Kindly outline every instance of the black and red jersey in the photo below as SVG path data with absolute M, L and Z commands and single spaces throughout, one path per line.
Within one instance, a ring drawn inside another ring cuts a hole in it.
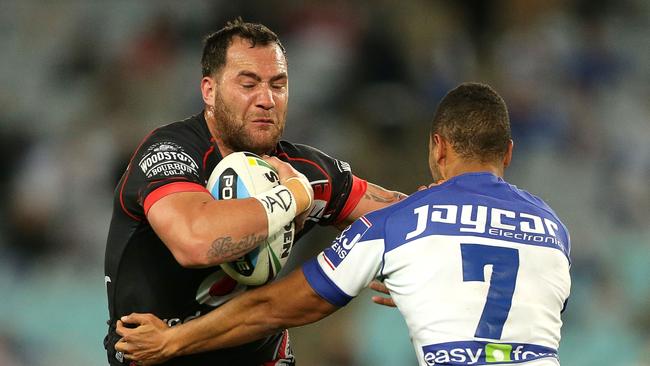
M 219 266 L 200 269 L 185 268 L 178 264 L 172 254 L 151 228 L 145 216 L 150 206 L 159 199 L 174 192 L 204 191 L 210 174 L 222 157 L 214 139 L 209 131 L 204 117 L 201 113 L 190 118 L 161 127 L 151 132 L 137 148 L 115 190 L 113 214 L 108 235 L 105 257 L 105 279 L 108 293 L 109 329 L 105 342 L 110 364 L 122 364 L 121 354 L 115 352 L 114 345 L 119 338 L 114 329 L 117 318 L 134 312 L 152 313 L 163 319 L 171 326 L 201 316 L 247 288 L 226 277 Z M 345 219 L 355 207 L 365 192 L 366 182 L 353 176 L 349 164 L 333 158 L 310 146 L 280 141 L 273 155 L 290 164 L 308 178 L 314 190 L 315 204 L 302 231 L 296 234 L 296 241 L 316 224 L 329 225 Z M 174 359 L 173 365 L 259 365 L 276 357 L 284 338 L 281 333 L 266 339 L 238 347 Z

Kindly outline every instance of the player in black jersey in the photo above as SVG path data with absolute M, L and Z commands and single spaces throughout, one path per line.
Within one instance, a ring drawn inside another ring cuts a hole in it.
M 262 25 L 247 23 L 237 20 L 207 38 L 203 52 L 201 90 L 205 106 L 204 111 L 185 120 L 160 127 L 149 134 L 136 150 L 115 191 L 113 214 L 106 247 L 105 274 L 110 319 L 108 333 L 104 342 L 110 365 L 130 364 L 114 347 L 119 338 L 115 331 L 116 323 L 121 316 L 135 312 L 155 314 L 171 326 L 203 315 L 246 289 L 224 274 L 217 265 L 237 258 L 251 250 L 274 229 L 295 219 L 304 228 L 296 234 L 296 241 L 316 224 L 343 227 L 367 212 L 386 206 L 400 199 L 402 195 L 366 182 L 353 175 L 348 164 L 333 158 L 312 147 L 279 140 L 284 128 L 288 95 L 288 75 L 284 48 L 275 34 Z M 250 151 L 271 156 L 266 159 L 278 169 L 281 185 L 275 189 L 292 193 L 295 203 L 287 212 L 271 212 L 255 198 L 215 201 L 204 187 L 212 171 L 223 157 L 234 151 Z M 243 346 L 174 359 L 170 365 L 294 365 L 287 330 Z

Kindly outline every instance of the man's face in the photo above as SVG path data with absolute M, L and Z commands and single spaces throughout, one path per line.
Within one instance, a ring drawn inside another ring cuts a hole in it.
M 214 113 L 216 126 L 217 138 L 222 140 L 225 146 L 234 151 L 249 151 L 259 154 L 269 153 L 274 149 L 284 130 L 288 98 L 288 80 L 286 59 L 281 50 L 275 43 L 264 46 L 257 45 L 253 48 L 248 40 L 235 38 L 227 52 L 226 63 L 216 76 L 215 96 L 213 106 L 208 106 L 208 111 Z

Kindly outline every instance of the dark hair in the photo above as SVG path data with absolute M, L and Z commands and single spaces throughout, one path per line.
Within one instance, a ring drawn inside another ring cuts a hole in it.
M 234 37 L 239 37 L 248 40 L 251 44 L 251 48 L 258 44 L 264 46 L 274 43 L 279 46 L 286 58 L 286 50 L 275 33 L 262 24 L 245 22 L 239 17 L 234 20 L 227 22 L 223 28 L 207 36 L 204 41 L 204 45 L 201 63 L 203 76 L 210 76 L 221 69 L 225 64 L 227 51 L 232 42 Z
M 433 121 L 431 133 L 437 133 L 449 141 L 455 151 L 464 159 L 475 159 L 484 162 L 492 161 L 502 158 L 506 154 L 511 134 L 510 124 L 507 108 L 505 102 L 490 86 L 478 83 L 463 83 L 448 93 L 442 100 L 438 106 Z

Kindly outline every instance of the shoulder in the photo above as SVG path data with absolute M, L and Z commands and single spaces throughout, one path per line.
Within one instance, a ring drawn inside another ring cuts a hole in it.
M 290 157 L 304 157 L 315 156 L 331 158 L 330 156 L 321 150 L 315 147 L 303 144 L 295 143 L 284 140 L 281 140 L 278 144 L 277 155 L 286 155 Z
M 351 168 L 348 163 L 332 157 L 319 149 L 308 145 L 295 143 L 283 140 L 279 142 L 276 152 L 277 157 L 299 167 L 310 167 L 314 168 L 328 176 L 346 175 L 351 172 Z
M 544 215 L 557 225 L 554 230 L 558 231 L 558 235 L 562 238 L 562 241 L 565 245 L 564 251 L 569 257 L 570 249 L 570 234 L 567 227 L 556 212 L 552 209 L 550 205 L 541 198 L 525 190 L 521 189 L 514 185 L 508 183 L 510 190 L 517 194 L 519 198 L 531 206 L 536 208 L 540 213 L 540 215 Z
M 547 212 L 551 216 L 561 223 L 561 221 L 559 217 L 553 209 L 541 198 L 525 190 L 521 189 L 514 185 L 508 183 L 510 189 L 514 192 L 523 200 L 529 204 L 536 207 L 541 210 Z
M 195 115 L 182 120 L 163 125 L 153 130 L 149 135 L 150 138 L 157 138 L 161 137 L 174 138 L 195 138 L 201 141 L 205 140 L 209 140 L 209 132 L 200 115 Z

